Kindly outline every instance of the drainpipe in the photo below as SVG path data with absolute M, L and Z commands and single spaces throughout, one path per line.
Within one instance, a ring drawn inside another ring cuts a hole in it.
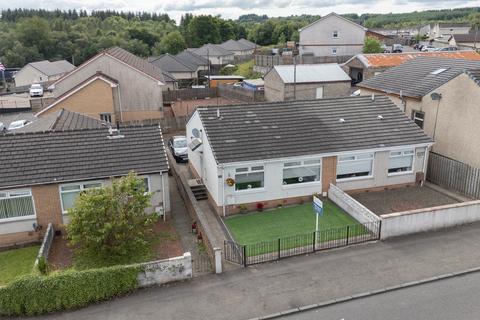
M 163 172 L 161 172 L 162 186 L 162 193 L 163 207 L 164 211 L 163 218 L 164 223 L 166 220 L 166 213 L 167 215 L 166 206 L 165 189 L 165 181 Z
M 224 184 L 225 178 L 225 168 L 222 168 L 222 212 L 224 217 L 226 216 L 225 201 L 225 182 Z
M 120 84 L 118 84 L 117 87 L 117 94 L 119 102 L 120 119 L 120 122 L 123 122 L 122 105 L 120 91 Z
M 427 173 L 427 166 L 429 154 L 429 150 L 430 148 L 428 145 L 425 149 L 425 153 L 424 157 L 423 166 L 424 178 L 422 182 L 421 186 L 423 186 L 425 182 Z

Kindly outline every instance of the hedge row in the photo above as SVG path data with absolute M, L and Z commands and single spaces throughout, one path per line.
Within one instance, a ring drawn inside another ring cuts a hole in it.
M 140 270 L 137 266 L 120 266 L 105 268 L 93 269 L 82 271 L 68 270 L 63 272 L 53 273 L 47 276 L 37 275 L 27 275 L 16 280 L 4 287 L 0 288 L 0 315 L 10 316 L 19 315 L 34 315 L 82 307 L 94 302 L 108 299 L 131 291 L 137 288 L 137 275 Z

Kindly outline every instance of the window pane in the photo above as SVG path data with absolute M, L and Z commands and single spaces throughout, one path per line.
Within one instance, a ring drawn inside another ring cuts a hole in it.
M 357 155 L 356 158 L 357 159 L 369 159 L 373 158 L 373 154 L 359 154 L 361 155 Z
M 5 198 L 0 200 L 0 219 L 19 217 L 26 216 L 30 216 L 35 214 L 34 209 L 32 196 L 27 196 L 23 197 Z
M 319 181 L 320 177 L 320 166 L 308 166 L 293 168 L 283 169 L 283 185 L 302 183 L 317 181 Z
M 354 177 L 371 176 L 372 172 L 373 159 L 362 159 L 364 160 L 359 160 L 343 162 L 339 162 L 337 165 L 337 179 L 350 178 Z
M 295 162 L 290 162 L 284 163 L 284 167 L 300 166 L 301 164 L 301 162 L 299 161 Z
M 264 167 L 262 166 L 255 166 L 250 169 L 253 171 L 260 171 L 264 169 Z
M 255 172 L 253 173 L 239 174 L 235 175 L 235 190 L 243 190 L 257 188 L 262 188 L 264 185 L 264 172 Z
M 304 161 L 304 164 L 307 165 L 316 164 L 320 164 L 320 160 L 318 159 L 316 160 L 308 160 Z
M 142 180 L 144 187 L 145 192 L 150 192 L 149 187 L 149 182 L 147 177 L 143 178 Z
M 247 172 L 248 170 L 248 168 L 238 168 L 237 167 L 236 172 Z
M 339 156 L 339 161 L 348 161 L 355 160 L 355 157 L 353 156 L 341 156 L 340 158 Z
M 402 154 L 402 152 L 392 152 L 391 151 L 390 156 L 394 157 L 395 156 L 401 156 Z
M 84 184 L 83 187 L 84 189 L 97 188 L 103 187 L 102 186 L 102 184 L 100 183 L 86 183 L 88 184 Z
M 80 185 L 74 185 L 70 186 L 62 186 L 61 189 L 62 193 L 64 191 L 68 192 L 69 191 L 75 191 L 80 190 Z
M 404 156 L 390 158 L 389 168 L 388 172 L 390 173 L 401 172 L 407 172 L 412 170 L 413 164 L 413 154 Z
M 61 193 L 61 198 L 62 202 L 63 210 L 66 211 L 74 206 L 75 201 L 79 195 L 80 194 L 80 191 L 75 192 Z

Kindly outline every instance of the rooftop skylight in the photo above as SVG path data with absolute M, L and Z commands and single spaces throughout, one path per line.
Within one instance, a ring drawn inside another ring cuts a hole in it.
M 433 75 L 438 75 L 446 71 L 447 70 L 449 69 L 446 68 L 441 68 L 437 69 L 431 72 L 430 74 Z

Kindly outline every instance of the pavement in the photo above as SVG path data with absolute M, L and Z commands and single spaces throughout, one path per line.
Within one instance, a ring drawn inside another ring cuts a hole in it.
M 450 278 L 418 286 L 360 299 L 290 315 L 277 319 L 292 320 L 310 320 L 317 319 L 328 320 L 349 319 L 362 320 L 379 320 L 422 319 L 449 320 L 453 319 L 474 320 L 479 319 L 480 309 L 478 290 L 480 286 L 480 272 Z
M 41 319 L 187 319 L 248 319 L 333 299 L 394 286 L 480 266 L 480 224 L 477 223 L 440 232 L 419 234 L 383 242 L 371 243 L 285 259 L 278 262 L 262 264 L 218 275 L 213 274 L 196 278 L 190 281 L 139 290 L 128 296 L 101 303 L 75 311 L 59 313 L 42 317 Z

